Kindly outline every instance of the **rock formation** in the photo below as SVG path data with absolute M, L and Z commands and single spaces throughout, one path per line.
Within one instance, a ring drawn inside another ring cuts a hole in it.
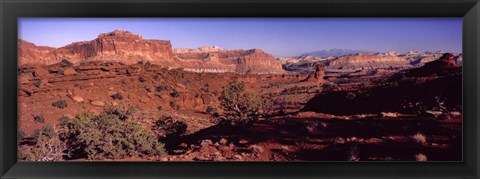
M 308 78 L 307 76 L 306 81 L 319 82 L 323 81 L 324 76 L 325 72 L 325 65 L 322 63 L 319 63 L 315 64 L 315 72 L 312 74 L 308 75 Z
M 178 49 L 174 50 L 179 58 L 183 62 L 182 66 L 186 71 L 205 72 L 234 72 L 244 74 L 269 74 L 284 73 L 280 62 L 273 56 L 260 49 L 242 50 L 237 49 L 233 50 L 222 49 L 218 47 L 214 47 L 212 48 L 184 49 Z
M 75 42 L 66 46 L 55 49 L 53 48 L 41 48 L 44 49 L 41 53 L 33 53 L 38 51 L 39 48 L 33 45 L 29 44 L 19 46 L 19 58 L 20 64 L 26 64 L 30 63 L 37 64 L 46 64 L 48 65 L 59 62 L 63 59 L 67 59 L 74 63 L 78 63 L 86 61 L 108 60 L 121 62 L 127 64 L 133 64 L 139 61 L 150 61 L 153 63 L 165 64 L 170 66 L 175 64 L 176 59 L 174 55 L 169 41 L 161 40 L 144 40 L 141 35 L 130 33 L 132 32 L 116 30 L 112 32 L 101 34 L 95 40 L 80 42 Z M 26 44 L 24 42 L 18 41 L 21 43 Z
M 383 69 L 392 70 L 405 69 L 412 68 L 412 65 L 410 65 L 409 61 L 404 58 L 398 57 L 396 54 L 392 53 L 379 54 L 373 53 L 367 53 L 363 54 L 360 54 L 343 56 L 329 62 L 327 67 L 327 71 L 351 72 L 361 70 L 366 70 Z
M 18 46 L 19 65 L 30 64 L 34 64 L 49 65 L 57 63 L 64 59 L 67 59 L 75 64 L 90 61 L 114 61 L 126 64 L 134 64 L 142 61 L 146 61 L 170 68 L 183 68 L 187 71 L 200 72 L 210 72 L 217 73 L 232 72 L 244 74 L 264 74 L 283 73 L 281 65 L 272 55 L 266 53 L 259 49 L 245 50 L 228 50 L 222 49 L 216 46 L 210 47 L 203 47 L 196 49 L 175 49 L 175 54 L 170 41 L 164 40 L 145 40 L 142 36 L 126 31 L 116 30 L 112 32 L 100 34 L 96 39 L 89 41 L 77 42 L 58 48 L 35 46 L 37 45 L 19 39 Z

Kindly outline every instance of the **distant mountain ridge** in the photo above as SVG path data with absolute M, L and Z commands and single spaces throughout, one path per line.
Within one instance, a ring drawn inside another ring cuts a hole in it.
M 340 49 L 335 48 L 327 50 L 322 50 L 304 53 L 300 55 L 301 57 L 305 56 L 322 57 L 320 58 L 332 57 L 330 56 L 336 57 L 340 56 L 351 55 L 361 53 L 374 53 L 375 51 L 354 50 L 348 49 Z

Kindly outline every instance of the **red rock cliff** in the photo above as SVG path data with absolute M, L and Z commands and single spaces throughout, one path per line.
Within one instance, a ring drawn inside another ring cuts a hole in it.
M 136 63 L 139 61 L 150 61 L 154 63 L 162 64 L 175 67 L 177 59 L 173 53 L 170 41 L 160 40 L 144 40 L 141 35 L 130 33 L 132 32 L 116 30 L 112 32 L 101 34 L 95 40 L 80 42 L 76 42 L 57 49 L 51 49 L 45 54 L 37 56 L 27 52 L 31 52 L 30 47 L 25 45 L 19 46 L 19 60 L 22 64 L 29 63 L 42 63 L 47 65 L 59 62 L 63 59 L 68 59 L 74 63 L 79 63 L 83 61 L 95 60 L 118 61 L 128 64 Z

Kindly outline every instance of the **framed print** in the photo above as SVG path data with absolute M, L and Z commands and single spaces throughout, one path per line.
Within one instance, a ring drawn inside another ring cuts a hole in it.
M 99 1 L 21 1 L 2 1 L 1 113 L 1 178 L 119 178 L 123 177 L 140 178 L 216 178 L 360 178 L 365 177 L 388 178 L 478 178 L 478 144 L 479 130 L 478 115 L 479 1 L 394 1 L 264 1 L 250 2 L 228 1 Z

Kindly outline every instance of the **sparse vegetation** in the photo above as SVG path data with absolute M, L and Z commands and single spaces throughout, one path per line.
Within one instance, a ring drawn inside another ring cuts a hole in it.
M 41 80 L 37 80 L 33 83 L 37 88 L 41 87 L 42 81 Z
M 18 140 L 19 140 L 27 136 L 27 135 L 24 131 L 20 131 L 20 129 L 17 133 Z
M 55 130 L 52 126 L 51 124 L 49 124 L 45 125 L 43 128 L 39 129 L 36 129 L 34 132 L 33 137 L 37 139 L 38 139 L 42 136 L 47 136 L 48 138 L 52 138 L 57 136 L 57 132 Z
M 61 66 L 64 67 L 69 67 L 73 66 L 73 63 L 71 62 L 67 59 L 62 59 L 62 61 L 60 63 Z
M 216 109 L 215 108 L 211 106 L 207 106 L 206 111 L 206 113 L 212 116 L 213 117 L 218 117 L 218 113 Z
M 180 108 L 180 105 L 178 104 L 176 103 L 178 102 L 172 101 L 171 100 L 170 105 L 172 108 L 172 109 L 177 110 L 181 109 Z
M 179 136 L 185 133 L 187 129 L 187 125 L 183 122 L 179 121 L 175 121 L 171 116 L 163 116 L 158 120 L 153 124 L 155 124 L 152 128 L 157 134 L 158 136 L 163 137 Z
M 65 153 L 62 152 L 65 150 L 65 147 L 59 139 L 55 137 L 51 138 L 47 136 L 42 135 L 38 139 L 35 145 L 31 147 L 28 147 L 20 148 L 19 157 L 20 160 L 35 161 L 60 161 L 64 159 Z
M 105 105 L 103 109 L 105 114 L 114 115 L 118 117 L 119 119 L 124 121 L 131 117 L 137 110 L 136 108 L 132 107 L 117 106 L 109 105 Z
M 56 73 L 59 75 L 64 75 L 64 70 L 58 70 Z
M 43 114 L 39 114 L 41 115 L 34 116 L 34 120 L 35 122 L 44 123 L 45 122 L 44 115 Z
M 155 88 L 157 92 L 161 92 L 166 89 L 166 86 L 162 85 L 160 85 Z
M 123 99 L 123 95 L 120 93 L 116 93 L 111 96 L 114 100 L 122 100 Z
M 180 97 L 180 93 L 178 91 L 174 90 L 174 91 L 170 93 L 171 96 L 175 98 Z
M 225 86 L 219 99 L 220 100 L 222 109 L 225 111 L 224 117 L 229 120 L 246 122 L 256 119 L 257 113 L 261 106 L 261 102 L 260 98 L 253 94 L 245 92 L 245 84 L 242 82 L 238 83 L 236 82 L 232 82 Z
M 143 127 L 131 120 L 132 118 L 131 114 L 127 108 L 123 107 L 116 108 L 112 107 L 108 107 L 103 112 L 98 115 L 91 113 L 83 113 L 70 120 L 61 126 L 60 139 L 66 143 L 72 153 L 79 155 L 83 155 L 90 160 L 115 159 L 121 159 L 127 157 L 141 156 L 146 157 L 150 156 L 163 155 L 165 152 L 164 145 L 160 143 L 152 132 L 144 129 Z
M 69 106 L 68 105 L 68 104 L 66 100 L 62 99 L 57 101 L 56 100 L 53 104 L 52 102 L 52 105 L 58 108 L 63 109 Z

